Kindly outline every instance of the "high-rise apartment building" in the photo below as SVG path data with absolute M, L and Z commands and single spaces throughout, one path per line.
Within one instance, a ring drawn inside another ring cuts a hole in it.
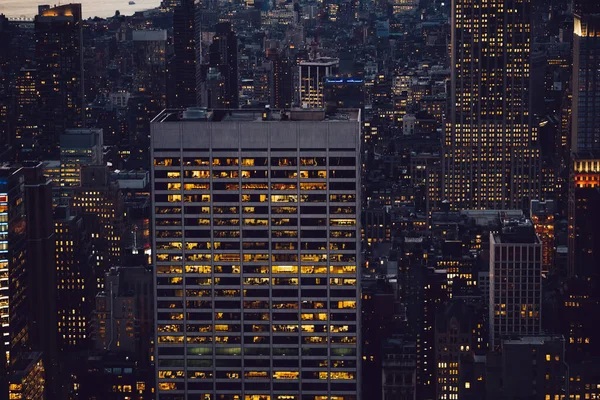
M 84 123 L 83 105 L 84 101 L 83 42 L 81 4 L 69 4 L 50 8 L 46 6 L 40 6 L 40 11 L 35 20 L 37 75 L 37 88 L 40 100 L 41 144 L 43 149 L 52 152 L 58 150 L 58 139 L 65 129 L 81 127 Z
M 326 77 L 332 77 L 338 73 L 339 65 L 339 59 L 323 57 L 313 60 L 300 62 L 299 67 L 299 96 L 300 106 L 304 108 L 323 108 L 325 104 L 324 101 L 324 81 Z
M 597 95 L 600 90 L 600 71 L 598 67 L 600 60 L 600 4 L 593 0 L 576 0 L 574 4 L 574 22 L 572 86 L 573 90 L 571 140 L 572 167 L 569 188 L 569 252 L 568 271 L 570 275 L 588 276 L 600 274 L 597 267 L 600 263 L 600 234 L 597 227 L 600 222 L 600 152 L 600 100 Z
M 524 336 L 539 335 L 541 331 L 542 244 L 530 220 L 520 219 L 509 219 L 502 217 L 500 232 L 490 232 L 490 256 L 489 321 L 490 345 L 492 349 L 500 344 L 502 338 L 513 336 Z
M 360 111 L 347 109 L 334 116 L 317 110 L 297 110 L 272 113 L 268 108 L 263 111 L 197 110 L 166 110 L 155 118 L 152 124 L 154 260 L 156 275 L 156 359 L 159 399 L 204 398 L 295 400 L 358 399 L 360 368 L 360 322 L 358 273 L 360 240 L 359 220 L 360 202 Z
M 512 209 L 527 208 L 531 199 L 538 198 L 539 186 L 539 151 L 536 132 L 532 126 L 530 112 L 530 63 L 531 43 L 530 0 L 492 0 L 481 3 L 468 0 L 454 0 L 452 6 L 451 111 L 444 144 L 443 198 L 450 201 L 452 208 L 473 209 Z

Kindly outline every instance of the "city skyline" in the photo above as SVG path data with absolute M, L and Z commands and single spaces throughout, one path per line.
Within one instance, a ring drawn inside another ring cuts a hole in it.
M 0 399 L 231 400 L 570 400 L 600 398 L 600 272 L 600 138 L 599 123 L 600 4 L 595 0 L 326 0 L 162 0 L 160 4 L 136 0 L 112 0 L 96 4 L 36 5 L 29 18 L 15 18 L 13 3 L 0 5 L 0 48 L 0 314 L 5 362 L 0 363 Z

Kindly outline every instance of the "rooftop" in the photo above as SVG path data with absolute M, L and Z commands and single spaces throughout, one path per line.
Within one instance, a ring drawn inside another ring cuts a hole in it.
M 132 33 L 132 41 L 167 41 L 167 30 L 134 30 Z
M 331 66 L 339 64 L 339 59 L 335 58 L 327 57 L 320 57 L 313 60 L 299 62 L 301 66 Z
M 530 244 L 539 244 L 540 240 L 535 231 L 532 221 L 523 217 L 518 218 L 502 216 L 501 219 L 501 227 L 500 232 L 493 235 L 495 243 L 507 243 Z
M 197 107 L 190 107 L 186 109 L 165 109 L 152 120 L 153 123 L 161 123 L 187 121 L 202 122 L 282 122 L 289 121 L 334 122 L 339 121 L 360 121 L 360 109 L 339 109 L 335 112 L 331 113 L 327 113 L 322 109 L 303 109 L 297 108 L 289 110 L 277 110 L 268 108 L 260 109 L 243 109 L 239 110 L 221 109 L 209 109 Z

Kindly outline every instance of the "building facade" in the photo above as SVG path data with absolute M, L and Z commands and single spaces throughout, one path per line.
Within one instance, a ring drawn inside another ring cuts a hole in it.
M 518 209 L 527 208 L 531 199 L 538 198 L 539 188 L 540 153 L 537 143 L 537 135 L 531 124 L 529 83 L 530 79 L 531 9 L 530 0 L 491 0 L 480 5 L 469 0 L 454 0 L 452 5 L 451 110 L 444 143 L 443 198 L 449 201 L 453 208 L 464 209 Z
M 600 71 L 597 66 L 600 61 L 600 4 L 592 0 L 576 0 L 574 5 L 573 71 L 572 76 L 573 97 L 572 106 L 571 147 L 572 159 L 569 189 L 569 252 L 568 271 L 569 275 L 590 276 L 597 276 L 599 272 L 596 267 L 600 262 L 598 251 L 600 244 L 600 236 L 596 228 L 600 215 L 597 210 L 600 205 L 600 101 L 597 96 L 600 86 Z
M 58 149 L 58 139 L 65 129 L 81 127 L 84 123 L 85 112 L 83 112 L 84 94 L 83 50 L 82 46 L 83 38 L 81 4 L 68 4 L 52 8 L 48 6 L 41 6 L 39 15 L 35 18 L 37 77 L 36 84 L 40 100 L 40 113 L 42 144 L 42 148 L 55 154 Z
M 324 83 L 326 77 L 331 77 L 337 74 L 339 67 L 339 59 L 329 58 L 320 58 L 310 61 L 304 61 L 299 63 L 299 96 L 300 106 L 304 108 L 323 108 L 325 104 L 324 97 Z
M 358 272 L 360 237 L 358 210 L 360 206 L 360 113 L 356 110 L 329 116 L 319 111 L 295 110 L 285 113 L 265 111 L 185 111 L 165 110 L 152 123 L 154 262 L 156 266 L 156 359 L 159 400 L 182 399 L 186 396 L 251 400 L 268 399 L 354 400 L 359 398 L 360 325 Z
M 195 38 L 196 34 L 195 7 L 193 0 L 182 0 L 174 7 L 173 18 L 173 32 L 174 52 L 173 57 L 169 63 L 168 70 L 169 88 L 167 88 L 168 96 L 168 103 L 170 107 L 187 107 L 197 105 L 196 94 L 196 42 Z
M 499 233 L 490 232 L 490 263 L 489 318 L 490 348 L 500 345 L 502 337 L 539 335 L 541 331 L 542 277 L 542 244 L 533 227 L 532 221 L 526 220 L 504 219 Z

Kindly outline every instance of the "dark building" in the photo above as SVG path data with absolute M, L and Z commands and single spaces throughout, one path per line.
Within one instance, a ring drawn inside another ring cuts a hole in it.
M 166 56 L 167 34 L 166 30 L 149 30 L 147 31 L 137 30 L 132 32 L 134 75 L 135 88 L 139 91 L 152 96 L 154 112 L 158 113 L 166 104 Z
M 435 333 L 435 365 L 436 399 L 448 399 L 457 394 L 461 398 L 463 387 L 461 387 L 459 378 L 461 366 L 461 359 L 475 350 L 478 337 L 482 337 L 484 318 L 483 307 L 475 307 L 462 300 L 453 300 L 442 309 L 436 316 Z
M 573 89 L 571 140 L 572 166 L 569 190 L 569 262 L 568 271 L 570 275 L 590 276 L 599 274 L 597 266 L 600 265 L 600 233 L 597 228 L 600 221 L 600 142 L 600 103 L 597 94 L 600 89 L 600 70 L 598 66 L 600 62 L 600 4 L 592 0 L 577 0 L 574 5 L 573 71 Z
M 323 83 L 325 108 L 358 108 L 363 109 L 365 101 L 364 84 L 364 80 L 362 79 L 341 77 L 325 77 Z
M 154 399 L 154 387 L 153 370 L 143 367 L 135 360 L 124 354 L 103 352 L 91 355 L 82 361 L 81 366 L 71 377 L 69 398 L 96 399 L 127 400 L 133 399 L 138 400 Z
M 39 109 L 41 125 L 41 145 L 44 152 L 56 153 L 59 135 L 66 129 L 84 126 L 84 117 L 83 106 L 84 102 L 83 41 L 81 10 L 81 4 L 69 4 L 52 8 L 45 6 L 40 6 L 40 11 L 35 20 L 36 53 L 37 69 L 37 89 L 39 93 L 40 105 Z
M 266 58 L 272 62 L 272 67 L 271 71 L 272 77 L 271 106 L 281 109 L 291 108 L 292 104 L 294 87 L 293 82 L 293 61 L 279 50 L 272 48 L 266 50 Z
M 39 132 L 39 118 L 38 107 L 39 95 L 37 89 L 37 70 L 22 68 L 17 75 L 15 87 L 16 95 L 16 119 L 14 129 L 14 138 L 11 138 L 17 146 L 21 147 L 20 151 L 31 151 L 35 138 Z
M 412 400 L 416 399 L 416 342 L 405 338 L 393 338 L 383 342 L 382 375 L 382 390 L 381 399 L 386 400 Z M 373 397 L 369 396 L 371 398 L 375 398 L 373 393 Z
M 230 23 L 218 23 L 215 28 L 216 32 L 212 43 L 209 48 L 209 66 L 216 69 L 222 75 L 224 87 L 222 103 L 224 108 L 230 108 L 237 109 L 239 104 L 238 69 L 238 39 Z
M 153 323 L 154 319 L 152 271 L 143 265 L 136 267 L 112 267 L 105 277 L 105 291 L 99 293 L 95 298 L 95 309 L 93 327 L 94 347 L 98 350 L 128 354 L 144 365 L 148 365 L 153 351 L 151 344 L 153 339 Z
M 169 66 L 169 79 L 172 86 L 171 96 L 168 100 L 169 107 L 178 107 L 183 108 L 197 105 L 196 94 L 196 45 L 195 6 L 193 0 L 181 0 L 180 4 L 175 7 L 173 15 L 173 29 L 174 55 Z
M 567 365 L 564 360 L 565 348 L 564 338 L 557 336 L 528 336 L 502 340 L 500 352 L 488 355 L 486 362 L 487 372 L 487 388 L 486 399 L 493 400 L 528 399 L 551 398 L 549 399 L 565 398 L 568 381 L 568 374 Z M 465 381 L 463 386 L 467 386 Z
M 113 266 L 120 264 L 122 248 L 121 243 L 123 234 L 125 214 L 122 195 L 119 191 L 118 184 L 109 181 L 107 166 L 88 166 L 81 169 L 82 177 L 81 187 L 74 189 L 72 208 L 74 213 L 82 215 L 85 228 L 91 235 L 91 241 L 93 260 L 92 268 L 96 281 L 95 285 L 98 290 L 104 290 L 104 274 Z
M 57 294 L 58 344 L 61 354 L 89 348 L 90 344 L 89 335 L 93 304 L 93 297 L 96 293 L 96 285 L 92 268 L 93 264 L 90 239 L 90 232 L 86 231 L 82 215 L 71 215 L 69 206 L 60 206 L 55 209 L 54 215 L 55 239 L 58 244 L 56 250 Z
M 32 348 L 42 352 L 46 373 L 48 396 L 54 395 L 54 383 L 57 363 L 57 332 L 56 291 L 57 287 L 55 261 L 55 243 L 54 226 L 52 218 L 52 181 L 44 176 L 43 164 L 36 162 L 24 163 L 26 220 L 27 228 L 27 267 L 29 280 L 27 289 L 30 307 L 30 313 L 27 318 L 29 326 L 29 343 Z

